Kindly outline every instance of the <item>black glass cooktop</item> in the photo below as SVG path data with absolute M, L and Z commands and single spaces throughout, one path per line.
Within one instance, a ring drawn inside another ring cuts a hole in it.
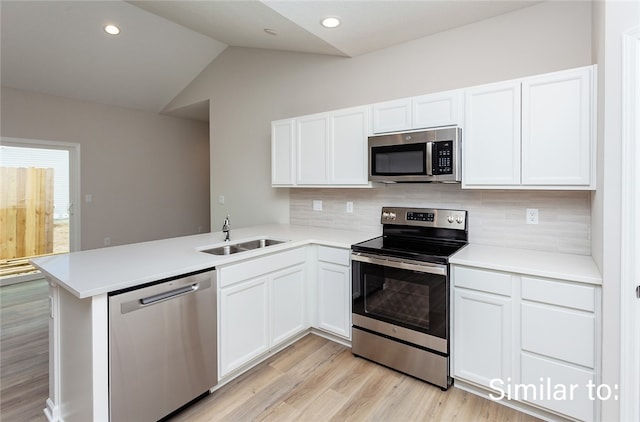
M 352 245 L 353 252 L 363 252 L 416 260 L 420 261 L 447 264 L 448 258 L 468 243 L 466 242 L 435 239 L 392 237 L 386 236 L 385 235 Z

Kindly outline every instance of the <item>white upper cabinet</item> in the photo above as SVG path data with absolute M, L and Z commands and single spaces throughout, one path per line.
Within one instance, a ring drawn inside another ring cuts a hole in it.
M 460 90 L 455 90 L 378 103 L 372 106 L 373 133 L 382 133 L 452 125 L 460 125 L 462 118 L 462 94 Z
M 328 124 L 328 117 L 327 113 L 320 113 L 296 119 L 297 173 L 297 184 L 318 185 L 328 184 L 328 135 L 329 131 Z
M 595 189 L 595 65 L 506 82 L 469 88 L 465 95 L 465 121 L 463 137 L 463 188 L 573 189 Z
M 367 148 L 368 128 L 368 107 L 357 107 L 331 112 L 329 114 L 329 155 L 330 159 L 329 184 L 336 185 L 353 185 L 368 184 Z
M 425 128 L 456 125 L 460 125 L 462 122 L 463 108 L 462 110 L 463 100 L 462 91 L 458 90 L 420 96 L 412 98 L 412 118 L 413 128 Z
M 369 187 L 367 159 L 367 141 L 369 126 L 369 107 L 363 106 L 281 120 L 272 122 L 272 186 L 308 186 L 323 187 L 332 186 Z
M 529 78 L 523 81 L 522 88 L 522 185 L 578 185 L 589 186 L 593 183 L 591 178 L 593 161 L 591 159 L 595 145 L 592 141 L 595 137 L 593 111 L 593 73 L 591 68 L 583 68 L 575 70 Z
M 367 138 L 370 133 L 376 134 L 448 126 L 462 126 L 462 189 L 524 189 L 595 190 L 596 154 L 596 65 L 519 79 L 401 99 L 272 122 L 272 186 L 343 187 L 369 187 Z
M 493 84 L 471 88 L 466 91 L 465 98 L 465 122 L 463 136 L 463 182 L 465 186 L 476 185 L 482 186 L 489 185 L 520 185 L 520 82 L 514 82 Z
M 373 128 L 373 133 L 381 133 L 392 132 L 411 129 L 412 128 L 411 98 L 405 98 L 398 100 L 390 101 L 374 104 L 372 108 Z
M 272 146 L 271 150 L 272 178 L 272 185 L 285 186 L 290 186 L 295 184 L 295 119 L 285 119 L 272 122 L 271 127 L 271 132 Z

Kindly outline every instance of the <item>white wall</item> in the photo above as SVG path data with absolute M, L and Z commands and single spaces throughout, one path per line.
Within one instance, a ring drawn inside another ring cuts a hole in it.
M 502 80 L 591 64 L 591 7 L 589 2 L 546 2 L 480 22 L 354 58 L 347 58 L 229 47 L 167 107 L 169 111 L 210 99 L 212 228 L 216 231 L 226 213 L 231 214 L 232 224 L 243 226 L 264 222 L 289 221 L 289 198 L 286 189 L 270 188 L 270 124 L 273 120 L 397 98 Z M 219 195 L 225 195 L 225 205 L 218 204 Z
M 593 4 L 593 45 L 599 68 L 598 130 L 599 134 L 597 191 L 592 195 L 593 241 L 592 254 L 603 276 L 603 383 L 612 387 L 620 384 L 620 320 L 630 316 L 620 315 L 621 235 L 626 223 L 621 220 L 621 194 L 620 185 L 622 174 L 622 34 L 627 30 L 640 25 L 640 3 L 636 1 L 598 1 Z M 619 404 L 615 399 L 603 402 L 603 420 L 620 420 Z
M 198 122 L 129 109 L 79 101 L 2 87 L 0 128 L 2 137 L 80 143 L 81 197 L 91 193 L 93 202 L 81 204 L 81 249 L 102 247 L 104 237 L 110 237 L 112 245 L 124 244 L 197 233 L 199 227 L 204 232 L 209 231 L 209 191 L 208 128 L 206 123 Z

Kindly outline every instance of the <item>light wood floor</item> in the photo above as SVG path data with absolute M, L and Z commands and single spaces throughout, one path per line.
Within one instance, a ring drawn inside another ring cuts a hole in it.
M 0 418 L 1 422 L 26 421 L 46 421 L 43 411 L 48 394 L 48 284 L 43 280 L 28 282 L 0 287 Z
M 439 388 L 352 355 L 350 349 L 315 335 L 309 335 L 199 402 L 192 405 L 174 417 L 171 421 L 339 421 L 462 421 L 509 421 L 532 422 L 538 419 L 455 388 L 444 392 Z
M 190 406 L 171 418 L 171 422 L 238 421 L 382 421 L 388 422 L 421 421 L 450 421 L 533 422 L 537 419 L 456 388 L 443 392 L 439 388 L 352 355 L 348 348 L 314 335 L 309 335 L 202 400 Z M 4 422 L 21 421 L 46 421 L 42 412 L 48 393 L 48 330 L 47 286 L 44 281 L 17 284 L 0 288 L 1 307 L 0 406 L 0 420 Z

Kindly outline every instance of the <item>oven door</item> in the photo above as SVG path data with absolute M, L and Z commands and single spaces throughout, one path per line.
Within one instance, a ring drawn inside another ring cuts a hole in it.
M 360 253 L 352 253 L 353 324 L 362 328 L 444 353 L 448 353 L 448 305 L 449 299 L 447 265 L 442 265 Z

